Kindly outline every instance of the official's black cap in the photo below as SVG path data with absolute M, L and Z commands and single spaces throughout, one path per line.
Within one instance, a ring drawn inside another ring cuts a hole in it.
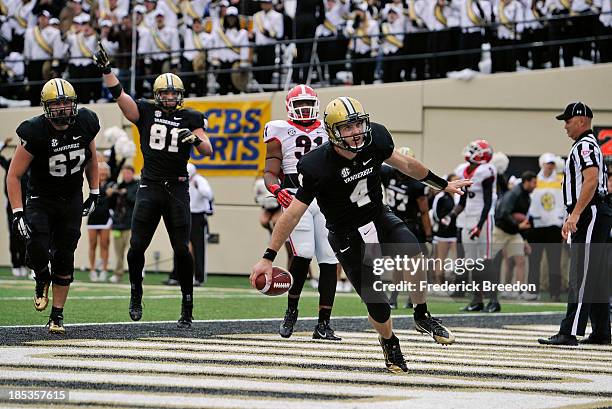
M 591 109 L 587 105 L 582 102 L 575 102 L 568 104 L 563 113 L 556 116 L 556 120 L 566 120 L 576 116 L 585 116 L 589 118 L 593 118 L 593 114 Z

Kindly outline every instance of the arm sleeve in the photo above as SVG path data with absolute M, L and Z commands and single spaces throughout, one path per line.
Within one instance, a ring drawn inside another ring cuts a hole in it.
M 35 139 L 31 137 L 34 133 L 31 128 L 32 128 L 29 122 L 27 121 L 20 124 L 16 130 L 17 135 L 20 139 L 22 146 L 31 154 L 35 156 L 37 154 L 38 148 L 37 144 L 35 143 Z
M 385 126 L 375 123 L 371 124 L 373 143 L 379 156 L 381 161 L 388 159 L 392 155 L 394 148 L 394 143 L 390 133 Z
M 7 160 L 4 156 L 0 155 L 0 165 L 7 173 L 10 165 L 10 160 Z
M 300 162 L 298 162 L 297 170 L 299 174 L 300 186 L 296 192 L 295 197 L 301 202 L 308 205 L 314 200 L 316 191 L 316 182 L 312 176 L 305 172 L 302 166 L 300 166 Z
M 596 148 L 591 144 L 587 142 L 582 142 L 578 148 L 578 153 L 577 158 L 578 156 L 580 162 L 581 170 L 591 167 L 599 167 L 599 161 L 598 156 L 595 151 Z
M 483 200 L 484 204 L 478 224 L 478 228 L 482 228 L 487 218 L 492 205 L 493 190 L 494 186 L 493 186 L 495 178 L 491 176 L 491 178 L 486 179 L 482 182 L 483 192 Z

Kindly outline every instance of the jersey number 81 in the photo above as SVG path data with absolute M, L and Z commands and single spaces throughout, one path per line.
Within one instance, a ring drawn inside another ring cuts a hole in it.
M 166 146 L 166 137 L 168 132 L 168 128 L 164 125 L 155 123 L 151 126 L 150 133 L 150 138 L 149 145 L 152 149 L 159 150 L 163 150 Z M 170 131 L 171 140 L 167 150 L 170 152 L 178 152 L 178 138 L 179 128 L 172 128 Z

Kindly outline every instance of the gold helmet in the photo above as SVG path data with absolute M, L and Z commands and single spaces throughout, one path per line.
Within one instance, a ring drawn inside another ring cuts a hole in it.
M 415 158 L 415 154 L 413 150 L 409 147 L 401 147 L 397 150 L 402 154 L 413 158 Z
M 45 83 L 41 92 L 41 105 L 43 106 L 45 117 L 49 120 L 57 125 L 69 125 L 75 122 L 77 114 L 77 97 L 73 86 L 66 80 L 58 78 L 54 78 Z M 69 106 L 64 105 L 65 102 L 70 102 Z
M 172 73 L 165 73 L 158 76 L 154 82 L 153 89 L 154 98 L 158 106 L 163 109 L 169 109 L 173 110 L 181 107 L 183 103 L 183 98 L 185 90 L 182 80 L 176 75 Z M 173 91 L 177 94 L 175 98 L 162 98 L 161 93 L 166 91 Z M 167 103 L 173 104 L 175 105 L 170 105 Z
M 324 112 L 324 119 L 325 127 L 331 143 L 341 148 L 355 153 L 361 151 L 370 144 L 372 139 L 369 115 L 365 111 L 360 102 L 353 98 L 349 97 L 340 97 L 331 101 L 327 106 Z M 355 122 L 362 122 L 362 132 L 349 136 L 358 143 L 358 137 L 362 136 L 362 141 L 356 146 L 352 146 L 341 136 L 340 127 Z

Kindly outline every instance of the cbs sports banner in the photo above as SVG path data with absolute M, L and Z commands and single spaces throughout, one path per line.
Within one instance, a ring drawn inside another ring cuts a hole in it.
M 271 118 L 271 100 L 257 100 L 240 102 L 206 101 L 190 101 L 186 100 L 183 105 L 204 113 L 208 120 L 208 128 L 206 132 L 210 139 L 213 147 L 213 153 L 211 157 L 203 157 L 196 150 L 192 149 L 190 162 L 194 163 L 199 171 L 206 176 L 255 176 L 258 169 L 263 169 L 265 160 L 265 145 L 261 136 L 265 125 Z M 134 159 L 134 166 L 138 174 L 142 168 L 143 160 L 140 145 L 140 138 L 136 126 L 132 126 L 134 139 L 137 149 L 137 153 Z

